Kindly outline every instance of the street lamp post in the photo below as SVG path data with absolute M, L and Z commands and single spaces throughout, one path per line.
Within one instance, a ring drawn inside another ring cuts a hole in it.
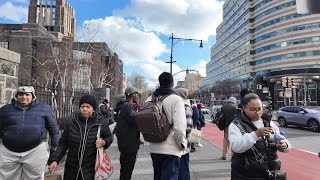
M 319 63 L 320 62 L 316 62 L 316 63 L 309 66 L 306 70 L 304 74 L 304 106 L 307 106 L 307 100 L 306 102 L 307 98 L 306 95 L 307 97 L 307 93 L 306 90 L 307 92 L 306 79 L 306 74 L 311 67 Z
M 197 70 L 189 69 L 185 69 L 187 70 L 182 70 L 172 75 L 173 76 L 174 76 L 182 72 L 187 71 L 193 71 L 198 73 L 198 71 Z
M 170 72 L 172 75 L 172 64 L 177 61 L 173 61 L 173 50 L 174 44 L 175 46 L 178 42 L 183 41 L 198 41 L 200 42 L 200 46 L 198 47 L 202 48 L 203 47 L 202 40 L 194 39 L 189 39 L 181 38 L 173 37 L 173 32 L 170 38 L 169 38 L 171 41 L 171 48 L 170 61 L 165 63 L 170 63 Z M 176 40 L 175 42 L 173 41 Z

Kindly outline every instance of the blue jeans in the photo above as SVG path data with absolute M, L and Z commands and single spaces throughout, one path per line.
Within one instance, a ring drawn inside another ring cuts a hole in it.
M 180 158 L 180 161 L 179 176 L 179 180 L 190 180 L 189 162 L 189 153 L 188 153 L 184 155 Z
M 151 157 L 153 162 L 154 176 L 154 180 L 178 180 L 179 171 L 180 163 L 180 158 L 177 156 L 171 155 L 159 154 L 151 153 Z

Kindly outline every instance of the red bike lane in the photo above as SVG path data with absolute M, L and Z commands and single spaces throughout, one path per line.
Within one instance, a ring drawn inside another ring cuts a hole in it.
M 320 180 L 320 158 L 313 154 L 306 152 L 294 148 L 288 153 L 283 153 L 279 152 L 278 154 L 280 159 L 282 163 L 282 169 L 287 172 L 287 180 Z M 202 138 L 208 141 L 221 149 L 223 148 L 223 132 L 218 129 L 216 125 L 210 123 L 206 123 L 206 125 L 202 131 Z

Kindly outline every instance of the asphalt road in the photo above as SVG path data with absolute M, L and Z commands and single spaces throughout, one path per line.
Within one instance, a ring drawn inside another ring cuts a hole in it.
M 294 148 L 314 154 L 318 155 L 320 151 L 320 132 L 312 132 L 309 130 L 305 128 L 300 128 L 293 126 L 288 125 L 290 126 L 286 127 L 280 127 L 280 130 L 284 131 L 286 133 L 286 137 L 291 143 L 293 148 Z M 211 115 L 205 114 L 205 119 L 207 122 L 211 122 Z M 275 124 L 278 125 L 277 121 L 275 121 L 275 115 L 273 118 Z

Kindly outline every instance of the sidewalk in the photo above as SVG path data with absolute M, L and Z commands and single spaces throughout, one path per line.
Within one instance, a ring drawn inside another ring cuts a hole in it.
M 203 138 L 201 142 L 204 146 L 204 148 L 197 147 L 196 152 L 190 154 L 190 174 L 192 180 L 207 180 L 211 179 L 220 180 L 226 180 L 230 179 L 231 165 L 229 156 L 225 161 L 220 159 L 222 154 L 223 138 L 223 131 L 221 131 L 213 124 L 207 122 L 202 134 Z M 315 180 L 320 178 L 320 164 L 319 157 L 315 155 L 302 151 L 293 148 L 291 152 L 287 153 L 278 153 L 282 163 L 283 168 L 287 173 L 287 178 L 291 180 L 298 180 L 302 179 Z M 145 145 L 140 148 L 133 173 L 132 180 L 138 180 L 142 179 L 151 180 L 153 179 L 153 172 L 152 161 L 150 157 L 149 145 L 146 141 Z M 119 154 L 116 138 L 108 150 L 114 168 L 114 172 L 110 179 L 114 180 L 118 180 L 120 171 Z M 64 170 L 60 166 L 60 174 Z
M 192 180 L 230 180 L 230 157 L 226 160 L 221 160 L 222 151 L 219 147 L 212 144 L 208 139 L 222 133 L 222 136 L 216 137 L 215 140 L 221 139 L 222 143 L 223 132 L 218 130 L 216 131 L 211 131 L 214 125 L 207 123 L 207 124 L 203 131 L 203 138 L 204 138 L 201 142 L 204 146 L 203 148 L 197 147 L 196 152 L 190 154 L 190 174 Z M 152 161 L 150 155 L 149 147 L 149 143 L 145 141 L 145 145 L 141 146 L 139 151 L 137 160 L 134 171 L 133 170 L 132 180 L 139 180 L 143 179 L 148 180 L 153 180 L 153 170 Z M 116 136 L 114 141 L 108 149 L 108 154 L 111 159 L 112 163 L 114 167 L 114 172 L 110 179 L 114 180 L 118 180 L 120 174 L 119 149 L 118 151 Z M 63 164 L 60 164 L 56 174 L 63 174 Z
M 230 158 L 225 161 L 221 160 L 222 152 L 219 148 L 213 145 L 205 139 L 201 142 L 204 146 L 204 148 L 197 147 L 196 152 L 190 154 L 190 174 L 192 180 L 213 180 L 211 179 L 220 180 L 226 180 L 230 179 Z M 153 168 L 149 150 L 149 143 L 146 142 L 144 146 L 141 146 L 139 151 L 137 160 L 134 171 L 133 170 L 132 180 L 142 180 L 140 179 L 153 180 Z M 119 179 L 120 168 L 119 157 L 120 155 L 117 147 L 116 138 L 115 140 L 109 149 L 109 155 L 113 164 L 114 168 L 114 173 L 110 179 L 115 180 Z

